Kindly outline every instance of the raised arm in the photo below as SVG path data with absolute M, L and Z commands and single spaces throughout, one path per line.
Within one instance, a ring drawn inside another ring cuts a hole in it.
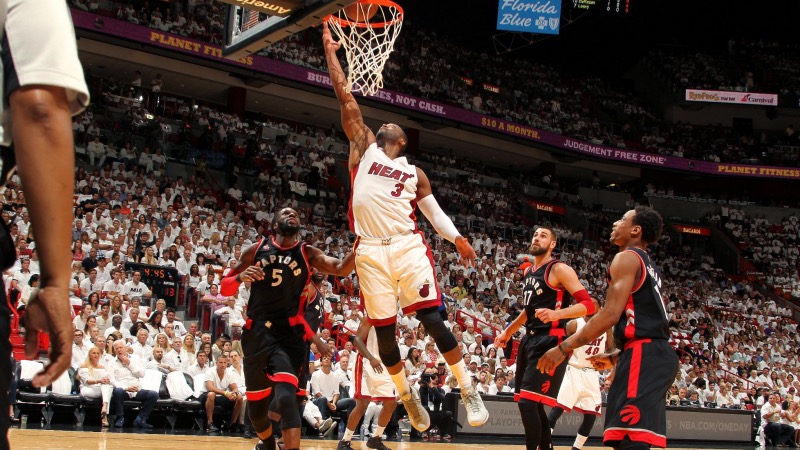
M 429 179 L 422 169 L 417 166 L 417 189 L 416 198 L 419 208 L 437 232 L 439 234 L 447 240 L 455 244 L 458 251 L 462 258 L 460 263 L 471 266 L 477 257 L 475 251 L 467 238 L 461 235 L 451 220 L 441 208 L 432 193 L 432 188 Z
M 320 249 L 309 245 L 306 248 L 308 259 L 311 266 L 324 273 L 331 274 L 342 277 L 348 276 L 355 269 L 355 252 L 350 252 L 343 260 L 325 255 Z
M 340 103 L 342 124 L 350 143 L 349 167 L 351 171 L 360 161 L 367 148 L 376 141 L 375 135 L 365 124 L 360 110 L 355 98 L 349 90 L 347 84 L 347 79 L 335 53 L 342 45 L 334 40 L 326 22 L 323 22 L 323 43 L 331 81 L 336 95 Z

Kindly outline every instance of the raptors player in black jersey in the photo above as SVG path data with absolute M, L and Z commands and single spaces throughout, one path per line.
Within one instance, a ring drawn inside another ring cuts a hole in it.
M 611 263 L 605 308 L 596 315 L 577 333 L 540 359 L 539 368 L 547 372 L 560 363 L 568 352 L 593 340 L 613 326 L 617 350 L 591 358 L 596 370 L 604 370 L 616 365 L 616 373 L 608 396 L 604 436 L 604 445 L 626 450 L 645 450 L 651 447 L 666 447 L 666 411 L 664 397 L 678 370 L 678 357 L 669 343 L 669 328 L 667 315 L 661 293 L 662 280 L 660 272 L 650 259 L 646 249 L 647 245 L 657 241 L 662 231 L 663 223 L 661 216 L 650 207 L 640 206 L 626 213 L 613 226 L 610 239 L 620 250 Z
M 522 313 L 494 340 L 497 347 L 505 347 L 508 340 L 524 324 L 527 329 L 519 347 L 515 385 L 515 395 L 524 425 L 527 450 L 552 450 L 552 441 L 548 419 L 543 405 L 556 406 L 556 398 L 566 367 L 566 362 L 543 374 L 536 370 L 536 361 L 548 350 L 555 347 L 564 339 L 566 320 L 594 313 L 595 305 L 572 268 L 551 256 L 557 241 L 556 233 L 550 227 L 540 227 L 535 230 L 529 251 L 534 257 L 534 264 L 525 270 L 523 285 Z M 577 303 L 570 306 L 573 297 Z
M 298 240 L 300 224 L 298 213 L 294 209 L 284 208 L 277 214 L 274 237 L 265 237 L 245 250 L 238 264 L 222 281 L 222 295 L 233 295 L 241 282 L 252 281 L 246 321 L 241 340 L 245 356 L 244 366 L 249 416 L 261 440 L 255 449 L 270 449 L 276 447 L 271 427 L 271 420 L 280 421 L 286 449 L 299 449 L 301 421 L 296 397 L 300 368 L 307 355 L 306 341 L 313 341 L 321 353 L 330 356 L 331 352 L 305 320 L 306 296 L 302 293 L 311 279 L 311 269 L 340 276 L 346 276 L 354 270 L 354 257 L 352 253 L 342 260 L 326 256 L 321 250 Z
M 323 296 L 321 292 L 321 286 L 326 274 L 312 268 L 311 282 L 307 284 L 303 295 L 306 299 L 305 319 L 310 328 L 314 333 L 318 332 L 320 326 L 323 321 L 324 308 L 323 303 Z M 311 342 L 306 342 L 306 350 L 304 354 L 304 360 L 301 366 L 297 396 L 301 398 L 307 395 L 306 387 L 309 383 L 312 370 L 309 365 L 310 361 L 310 346 Z

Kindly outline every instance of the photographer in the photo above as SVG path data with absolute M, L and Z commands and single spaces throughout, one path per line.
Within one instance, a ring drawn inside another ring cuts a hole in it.
M 424 408 L 428 411 L 431 422 L 431 426 L 428 432 L 433 438 L 434 432 L 434 428 L 439 428 L 442 440 L 449 441 L 453 435 L 455 431 L 454 427 L 455 423 L 452 411 L 442 411 L 442 404 L 446 393 L 439 386 L 438 376 L 436 369 L 430 368 L 425 370 L 421 376 L 419 384 L 419 394 Z

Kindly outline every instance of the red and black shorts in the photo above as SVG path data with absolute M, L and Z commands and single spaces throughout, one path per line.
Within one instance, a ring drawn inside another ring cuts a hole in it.
M 282 382 L 290 383 L 297 388 L 301 367 L 307 354 L 307 347 L 303 339 L 302 327 L 290 326 L 284 321 L 248 321 L 243 330 L 241 341 L 244 353 L 244 365 L 245 383 L 247 387 L 247 397 L 249 401 L 260 400 L 269 396 L 275 383 Z
M 564 339 L 557 334 L 551 335 L 543 335 L 537 334 L 531 335 L 529 331 L 520 343 L 516 364 L 515 383 L 515 402 L 522 398 L 541 403 L 552 407 L 557 405 L 556 398 L 563 380 L 569 358 L 565 358 L 555 369 L 552 373 L 541 373 L 536 366 L 539 359 L 549 350 L 555 347 Z
M 638 339 L 627 342 L 617 364 L 615 377 L 608 395 L 604 435 L 603 440 L 606 446 L 618 447 L 623 438 L 627 436 L 630 441 L 644 443 L 654 447 L 666 448 L 666 410 L 665 395 L 674 380 L 678 367 L 678 357 L 668 341 L 663 339 Z

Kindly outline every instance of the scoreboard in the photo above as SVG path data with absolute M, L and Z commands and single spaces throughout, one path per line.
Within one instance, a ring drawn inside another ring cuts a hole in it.
M 141 281 L 150 289 L 154 298 L 164 298 L 168 307 L 174 307 L 176 306 L 180 283 L 180 277 L 176 268 L 128 262 L 124 264 L 126 272 L 140 271 L 142 275 Z
M 573 0 L 573 8 L 577 10 L 603 10 L 612 13 L 621 13 L 626 14 L 630 12 L 630 4 L 631 0 Z

